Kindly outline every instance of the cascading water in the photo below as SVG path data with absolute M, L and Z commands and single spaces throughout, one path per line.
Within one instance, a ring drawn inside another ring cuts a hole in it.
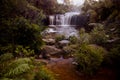
M 77 25 L 77 23 L 76 23 L 78 19 L 79 14 L 81 13 L 75 12 L 68 12 L 64 14 L 60 14 L 49 16 L 50 24 L 51 25 L 63 25 L 61 26 L 66 25 L 72 25 L 73 22 L 74 22 L 74 25 Z M 72 23 L 73 18 L 74 20 L 76 21 L 73 21 Z M 75 17 L 76 15 L 77 17 Z
M 67 12 L 69 13 L 65 13 L 65 19 L 64 17 L 65 21 L 64 19 L 65 23 L 64 25 L 73 25 L 71 24 L 73 17 L 74 16 L 77 16 L 81 13 L 75 12 Z M 77 18 L 77 17 L 74 19 L 76 20 Z M 76 25 L 78 24 L 73 24 Z
M 54 25 L 54 16 L 52 15 L 49 16 L 50 25 Z
M 77 26 L 79 22 L 79 14 L 81 13 L 75 12 L 68 12 L 64 14 L 58 14 L 50 16 L 49 15 L 50 25 L 48 26 L 56 26 L 56 29 L 58 33 L 66 36 L 67 37 L 72 36 L 74 36 L 72 35 L 77 36 L 78 31 L 72 26 Z

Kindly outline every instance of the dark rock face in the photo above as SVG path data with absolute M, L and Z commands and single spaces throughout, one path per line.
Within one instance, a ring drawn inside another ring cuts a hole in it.
M 75 25 L 84 26 L 87 24 L 88 20 L 88 16 L 86 15 L 74 15 L 73 17 L 72 15 L 71 24 L 71 25 Z
M 46 26 L 50 24 L 49 19 L 49 17 L 47 15 L 46 18 L 45 17 L 42 21 L 42 23 Z

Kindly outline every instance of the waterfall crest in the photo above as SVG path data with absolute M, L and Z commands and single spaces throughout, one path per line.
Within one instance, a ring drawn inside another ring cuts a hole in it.
M 76 12 L 68 12 L 64 14 L 58 14 L 49 16 L 50 24 L 51 25 L 58 25 L 61 26 L 59 25 L 65 26 L 70 25 L 68 26 L 73 25 L 77 25 L 78 18 L 80 13 Z

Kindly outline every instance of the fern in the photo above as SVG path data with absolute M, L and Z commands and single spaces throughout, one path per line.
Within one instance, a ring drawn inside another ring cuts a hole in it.
M 30 64 L 22 64 L 18 66 L 9 70 L 5 75 L 7 77 L 16 76 L 29 71 L 31 69 L 29 65 Z
M 24 48 L 23 46 L 19 45 L 17 45 L 15 51 L 16 55 L 20 57 L 20 56 L 23 57 L 27 57 L 34 54 L 34 50 L 32 50 L 28 47 L 26 47 Z
M 44 67 L 46 66 L 40 66 L 39 69 L 39 71 L 37 72 L 34 80 L 56 80 L 55 77 L 55 75 L 50 71 L 46 68 Z
M 7 53 L 0 56 L 0 63 L 2 63 L 9 60 L 13 58 L 13 55 L 11 53 Z
M 0 70 L 0 76 L 2 76 L 5 72 L 7 68 L 8 65 L 9 67 L 9 62 L 10 64 L 12 57 L 13 59 L 13 55 L 10 53 L 5 53 L 7 54 L 2 54 L 0 57 L 0 68 L 1 72 Z
M 32 63 L 32 60 L 29 58 L 21 58 L 17 59 L 12 62 L 11 63 L 12 66 L 15 66 L 26 63 Z
M 27 72 L 32 68 L 32 64 L 29 64 L 33 62 L 32 61 L 30 58 L 19 58 L 21 59 L 17 59 L 13 61 L 9 64 L 8 69 L 5 70 L 7 70 L 4 75 L 4 76 L 8 77 L 12 76 L 13 77 L 21 74 Z
M 13 55 L 9 53 L 8 54 L 4 54 L 0 56 L 0 61 L 1 65 L 0 63 L 0 68 L 1 72 L 0 70 L 0 76 L 4 77 L 2 78 L 0 78 L 0 80 L 11 80 L 6 78 L 14 78 L 18 77 L 18 78 L 26 73 L 27 73 L 32 70 L 33 70 L 33 62 L 31 58 L 19 58 L 14 60 L 13 58 L 12 60 L 13 56 Z M 19 80 L 19 79 L 13 79 L 15 80 Z M 20 80 L 23 80 L 21 78 Z
M 11 57 L 13 57 L 12 54 L 4 54 L 0 56 L 0 62 L 1 60 L 0 68 L 1 72 L 0 70 L 0 80 L 55 80 L 51 72 L 50 72 L 40 64 L 36 62 L 36 64 L 33 60 L 33 58 L 17 58 L 15 59 Z M 33 71 L 35 70 L 37 69 L 37 71 Z M 39 67 L 39 69 L 36 68 Z

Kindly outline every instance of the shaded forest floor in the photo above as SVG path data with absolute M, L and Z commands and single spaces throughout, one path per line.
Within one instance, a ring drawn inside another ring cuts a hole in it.
M 42 61 L 47 63 L 46 67 L 54 73 L 56 74 L 57 80 L 116 80 L 116 75 L 115 71 L 112 70 L 107 68 L 100 68 L 98 72 L 98 73 L 91 77 L 89 75 L 89 77 L 79 73 L 79 72 L 76 71 L 75 66 L 71 63 L 73 62 L 73 58 L 71 58 L 65 59 L 61 57 L 62 58 L 52 58 L 49 60 L 42 60 Z

